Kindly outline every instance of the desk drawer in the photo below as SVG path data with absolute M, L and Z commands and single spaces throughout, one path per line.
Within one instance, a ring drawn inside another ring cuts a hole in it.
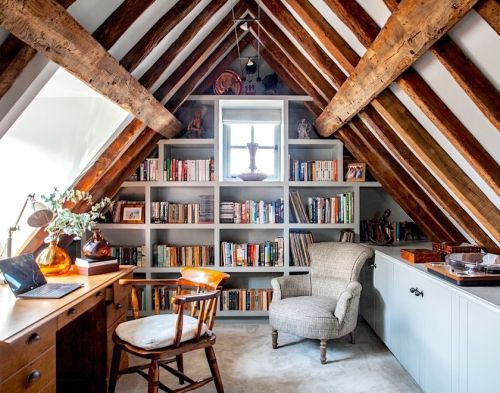
M 89 296 L 84 300 L 68 309 L 57 317 L 57 326 L 58 330 L 62 328 L 70 322 L 77 318 L 84 313 L 101 301 L 103 301 L 105 296 L 104 290 L 95 293 Z
M 108 329 L 113 323 L 127 312 L 128 306 L 128 293 L 120 299 L 118 299 L 112 303 L 106 305 L 106 317 L 107 323 L 106 325 Z
M 124 314 L 111 325 L 107 330 L 107 373 L 108 377 L 111 365 L 112 355 L 114 344 L 112 339 L 112 335 L 118 325 L 123 322 L 127 321 L 126 314 Z M 122 351 L 121 359 L 120 364 L 120 369 L 124 369 L 124 368 L 128 367 L 128 356 L 126 352 Z
M 32 393 L 39 392 L 48 385 L 51 381 L 55 380 L 56 374 L 56 353 L 55 346 L 52 346 L 49 350 L 44 353 L 35 360 L 28 364 L 18 372 L 4 382 L 1 387 L 1 391 L 7 393 L 14 393 L 27 392 Z
M 56 381 L 54 380 L 52 381 L 39 392 L 41 393 L 56 393 Z
M 3 381 L 40 355 L 42 353 L 55 344 L 56 330 L 56 321 L 53 319 L 34 329 L 30 329 L 24 334 L 10 343 L 4 343 L 0 348 L 0 357 L 3 361 L 0 361 L 0 381 Z
M 130 285 L 120 285 L 117 281 L 113 283 L 113 300 L 115 303 L 117 299 L 122 299 L 122 298 L 130 293 Z M 122 278 L 134 278 L 131 274 Z

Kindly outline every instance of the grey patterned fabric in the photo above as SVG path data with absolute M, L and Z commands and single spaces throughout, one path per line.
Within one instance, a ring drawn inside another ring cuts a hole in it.
M 357 320 L 361 286 L 357 280 L 361 269 L 366 260 L 373 256 L 373 251 L 367 247 L 353 243 L 325 242 L 310 244 L 311 264 L 310 274 L 305 275 L 287 276 L 276 278 L 271 281 L 273 288 L 273 300 L 270 306 L 269 315 L 271 325 L 274 329 L 303 337 L 315 339 L 330 339 L 346 335 L 355 329 Z

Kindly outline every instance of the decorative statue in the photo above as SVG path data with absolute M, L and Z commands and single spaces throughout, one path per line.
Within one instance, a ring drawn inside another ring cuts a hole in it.
M 202 107 L 201 109 L 198 109 L 194 111 L 193 117 L 191 121 L 189 123 L 187 127 L 187 136 L 190 138 L 201 138 L 204 130 L 203 127 L 203 118 L 207 111 L 206 107 Z
M 388 219 L 391 213 L 390 209 L 386 209 L 380 219 L 373 219 L 369 221 L 369 227 L 368 236 L 370 241 L 374 244 L 383 246 L 390 245 L 394 242 L 394 238 L 392 235 L 392 230 L 393 228 Z
M 301 139 L 310 139 L 310 132 L 312 131 L 312 127 L 311 123 L 306 120 L 308 119 L 302 118 L 298 121 L 297 130 L 298 138 Z

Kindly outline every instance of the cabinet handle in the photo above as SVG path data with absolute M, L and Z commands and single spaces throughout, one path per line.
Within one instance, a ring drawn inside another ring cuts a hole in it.
M 76 314 L 77 310 L 73 307 L 71 308 L 67 311 L 67 315 L 70 316 L 72 316 Z
M 103 292 L 101 291 L 97 291 L 95 295 L 97 297 L 102 297 L 103 296 Z
M 411 289 L 410 287 L 410 293 L 414 293 L 418 290 L 417 289 L 412 287 Z
M 419 291 L 421 290 L 418 290 L 418 287 L 415 292 L 415 296 L 419 297 L 417 296 L 419 296 L 423 297 L 424 295 L 424 294 L 423 290 Z
M 121 307 L 123 307 L 121 303 L 119 303 L 115 305 L 116 310 L 119 310 L 123 308 Z
M 373 262 L 370 266 L 373 268 L 377 268 L 377 266 L 375 262 Z
M 31 371 L 26 380 L 26 388 L 30 386 L 32 383 L 37 381 L 40 380 L 41 376 L 41 372 L 39 370 L 35 369 L 36 370 Z
M 30 335 L 27 340 L 27 344 L 31 345 L 40 340 L 41 338 L 39 334 L 35 332 Z

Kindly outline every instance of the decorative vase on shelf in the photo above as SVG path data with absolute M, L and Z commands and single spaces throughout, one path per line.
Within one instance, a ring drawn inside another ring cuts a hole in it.
M 249 152 L 250 158 L 250 164 L 249 166 L 250 172 L 240 173 L 238 176 L 241 180 L 246 181 L 261 181 L 267 178 L 267 175 L 261 172 L 258 172 L 255 161 L 255 156 L 258 149 L 259 143 L 247 143 L 247 147 Z
M 43 250 L 39 254 L 36 259 L 37 264 L 39 265 L 40 269 L 45 276 L 50 276 L 59 275 L 67 273 L 70 269 L 71 265 L 71 259 L 67 252 L 62 248 L 58 246 L 56 241 L 51 241 L 47 247 Z
M 108 243 L 104 238 L 101 233 L 99 229 L 93 229 L 91 238 L 84 244 L 82 248 L 82 252 L 83 256 L 87 258 L 96 260 L 108 258 L 111 256 L 111 248 Z

